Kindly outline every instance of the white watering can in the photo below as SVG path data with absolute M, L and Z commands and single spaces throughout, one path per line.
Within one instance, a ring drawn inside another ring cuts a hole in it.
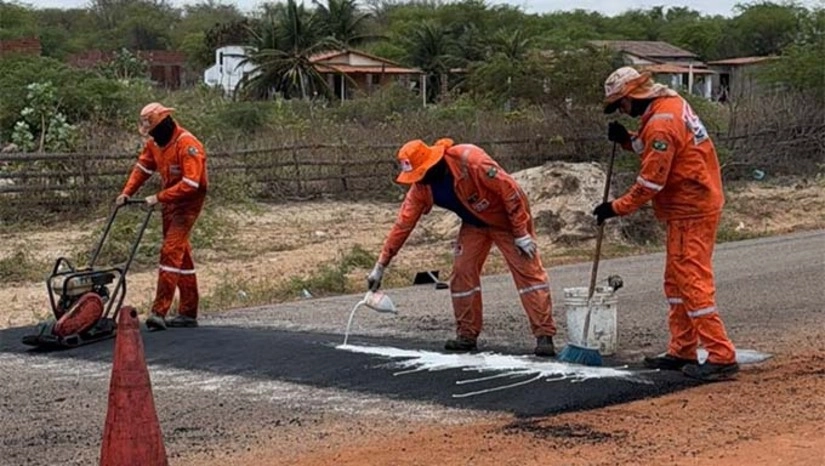
M 355 312 L 361 305 L 365 305 L 371 309 L 380 313 L 388 313 L 397 314 L 398 312 L 392 300 L 385 293 L 378 291 L 367 291 L 363 299 L 358 302 L 353 308 L 349 317 L 343 344 L 346 345 L 350 328 Z

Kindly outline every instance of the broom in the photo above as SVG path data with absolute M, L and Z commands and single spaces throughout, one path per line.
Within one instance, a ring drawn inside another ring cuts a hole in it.
M 592 348 L 586 345 L 590 329 L 590 324 L 592 309 L 590 302 L 594 293 L 596 281 L 601 248 L 604 231 L 604 222 L 598 228 L 596 246 L 590 280 L 588 295 L 588 308 L 583 327 L 583 333 L 581 344 L 577 344 L 569 343 L 559 354 L 557 359 L 564 362 L 593 366 L 601 366 L 603 362 L 598 348 Z M 607 202 L 617 144 L 614 142 L 608 168 L 605 187 L 603 197 L 603 202 Z

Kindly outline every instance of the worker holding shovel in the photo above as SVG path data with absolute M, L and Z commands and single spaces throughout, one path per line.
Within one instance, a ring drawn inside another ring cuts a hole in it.
M 155 300 L 145 325 L 152 330 L 163 330 L 168 326 L 177 327 L 196 327 L 199 298 L 197 282 L 189 237 L 192 229 L 203 208 L 207 191 L 208 180 L 204 147 L 196 137 L 175 122 L 171 115 L 174 110 L 159 103 L 150 103 L 143 108 L 140 115 L 139 130 L 147 141 L 126 183 L 116 201 L 119 205 L 133 195 L 156 171 L 161 176 L 162 190 L 145 198 L 150 206 L 160 203 L 162 207 L 162 227 L 163 239 Z M 180 289 L 180 306 L 177 317 L 167 322 L 166 317 L 177 289 Z
M 536 341 L 535 354 L 539 356 L 554 356 L 553 336 L 556 332 L 552 312 L 549 279 L 538 254 L 533 222 L 527 198 L 518 184 L 480 147 L 470 144 L 455 144 L 451 139 L 441 139 L 432 147 L 419 140 L 413 140 L 402 146 L 397 155 L 401 170 L 396 181 L 410 186 L 396 220 L 384 244 L 378 260 L 367 279 L 369 288 L 375 292 L 380 286 L 384 270 L 402 247 L 422 215 L 429 213 L 434 205 L 453 211 L 462 221 L 454 251 L 454 265 L 450 285 L 457 337 L 446 342 L 445 350 L 467 352 L 477 350 L 477 339 L 482 329 L 482 304 L 480 278 L 481 270 L 493 244 L 501 251 L 514 279 Z
M 609 123 L 608 139 L 641 156 L 641 168 L 635 184 L 617 200 L 600 204 L 593 212 L 599 224 L 612 217 L 631 214 L 652 199 L 655 215 L 667 225 L 667 254 L 664 278 L 664 290 L 669 306 L 670 341 L 667 352 L 662 356 L 645 358 L 645 366 L 666 370 L 681 370 L 690 377 L 708 381 L 725 379 L 739 371 L 735 350 L 716 307 L 712 258 L 718 226 L 724 202 L 720 167 L 715 147 L 706 129 L 687 101 L 665 85 L 654 83 L 649 73 L 640 73 L 630 67 L 622 67 L 613 72 L 605 82 L 605 114 L 617 111 L 640 119 L 640 130 L 631 134 L 618 122 Z M 706 363 L 698 365 L 697 352 L 699 342 L 707 349 L 709 355 Z

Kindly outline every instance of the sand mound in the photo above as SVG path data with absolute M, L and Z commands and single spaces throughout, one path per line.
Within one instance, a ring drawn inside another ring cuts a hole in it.
M 567 246 L 578 246 L 585 242 L 595 239 L 597 227 L 591 212 L 602 199 L 606 174 L 597 163 L 581 163 L 549 162 L 541 166 L 533 167 L 514 173 L 514 177 L 528 195 L 537 232 L 540 237 L 551 242 Z M 450 212 L 437 209 L 433 211 L 434 219 L 432 230 L 440 236 L 447 237 L 456 235 L 460 224 L 458 217 Z M 616 240 L 620 239 L 619 231 L 614 222 L 609 222 L 605 232 L 609 238 Z

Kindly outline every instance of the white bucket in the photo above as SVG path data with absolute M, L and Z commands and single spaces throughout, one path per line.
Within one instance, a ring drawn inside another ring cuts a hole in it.
M 611 355 L 616 352 L 617 342 L 617 299 L 614 288 L 607 286 L 597 286 L 589 305 L 587 298 L 589 289 L 586 287 L 564 288 L 564 305 L 567 319 L 568 339 L 572 343 L 592 348 L 598 347 L 601 355 Z M 592 306 L 589 332 L 586 342 L 582 342 L 583 329 L 589 306 Z

